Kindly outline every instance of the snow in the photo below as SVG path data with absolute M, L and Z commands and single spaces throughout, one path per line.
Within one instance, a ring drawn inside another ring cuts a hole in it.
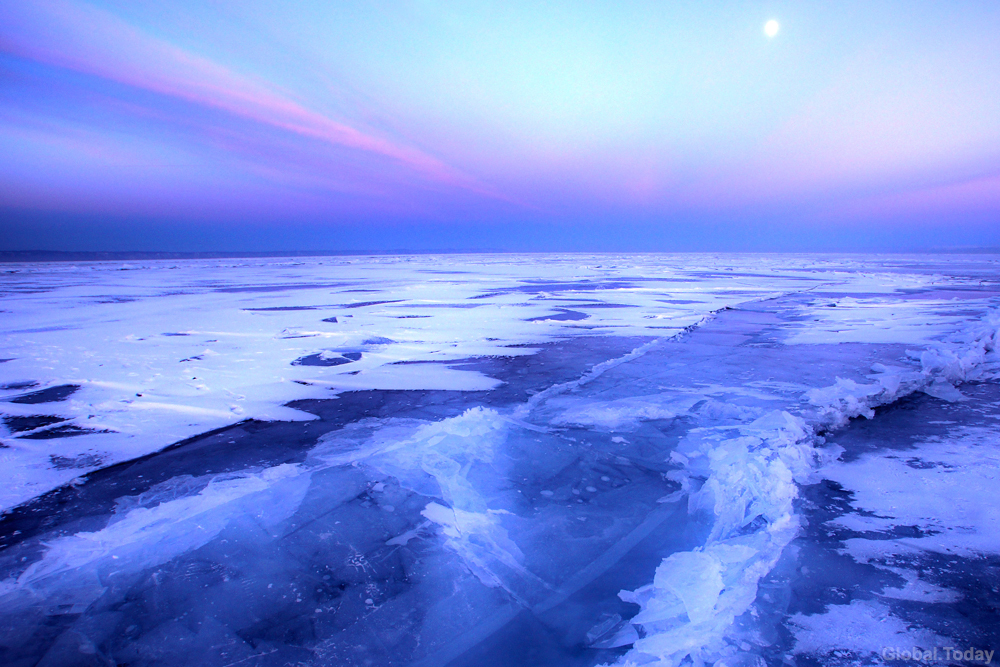
M 968 315 L 950 299 L 910 301 L 897 298 L 867 298 L 845 297 L 816 304 L 803 313 L 807 321 L 793 332 L 786 342 L 793 344 L 839 343 L 851 342 L 866 343 L 903 343 L 911 345 L 926 345 L 952 332 L 968 319 Z
M 797 615 L 791 620 L 799 629 L 796 635 L 795 653 L 827 654 L 837 651 L 865 655 L 880 655 L 887 649 L 901 647 L 910 650 L 916 647 L 926 650 L 950 645 L 948 640 L 924 630 L 909 628 L 905 622 L 891 614 L 885 606 L 877 602 L 857 600 L 848 605 L 831 605 L 826 613 L 809 616 Z
M 996 432 L 992 429 L 965 427 L 945 438 L 916 442 L 913 449 L 899 454 L 879 456 L 866 456 L 850 463 L 834 463 L 823 470 L 824 476 L 837 482 L 854 494 L 853 506 L 867 514 L 851 514 L 837 520 L 837 524 L 859 531 L 885 532 L 896 526 L 914 526 L 925 532 L 924 536 L 894 540 L 893 549 L 904 547 L 969 557 L 1000 552 L 1000 507 L 984 500 L 991 497 L 1000 482 L 1000 451 L 997 447 Z M 873 540 L 855 538 L 848 541 L 848 552 L 860 562 L 866 562 L 876 555 L 886 553 L 886 545 L 873 544 Z

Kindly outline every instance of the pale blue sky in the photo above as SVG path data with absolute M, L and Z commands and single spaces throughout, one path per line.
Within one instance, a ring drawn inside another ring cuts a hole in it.
M 39 0 L 0 7 L 0 245 L 8 249 L 356 249 L 475 247 L 522 249 L 903 249 L 947 245 L 1000 245 L 1000 6 L 993 2 L 547 2 L 217 2 Z M 769 18 L 782 26 L 772 39 L 763 32 Z

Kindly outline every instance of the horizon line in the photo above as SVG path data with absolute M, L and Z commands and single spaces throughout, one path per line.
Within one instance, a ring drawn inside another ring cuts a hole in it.
M 68 261 L 108 261 L 194 259 L 223 259 L 283 257 L 294 258 L 352 256 L 433 255 L 437 254 L 460 255 L 469 254 L 502 255 L 549 254 L 584 255 L 705 254 L 762 254 L 789 255 L 805 254 L 826 255 L 886 255 L 953 254 L 958 255 L 979 254 L 1000 254 L 1000 246 L 960 246 L 956 247 L 936 247 L 924 249 L 864 250 L 637 250 L 630 251 L 574 250 L 510 250 L 485 248 L 465 249 L 453 249 L 329 250 L 228 251 L 222 250 L 201 251 L 71 250 L 0 250 L 0 263 Z

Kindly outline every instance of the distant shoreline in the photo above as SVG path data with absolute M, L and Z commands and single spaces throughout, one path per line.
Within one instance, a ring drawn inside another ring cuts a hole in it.
M 147 251 L 65 251 L 25 250 L 23 251 L 0 251 L 0 263 L 9 262 L 93 261 L 166 260 L 197 259 L 280 258 L 343 256 L 450 254 L 497 253 L 504 251 L 488 250 L 472 250 L 468 251 L 442 250 L 341 251 L 236 251 L 232 252 L 220 251 L 191 252 Z
M 293 251 L 231 251 L 180 252 L 158 251 L 67 251 L 33 250 L 0 251 L 0 263 L 25 262 L 70 262 L 157 260 L 267 258 L 295 258 L 318 257 L 456 254 L 580 254 L 584 255 L 601 254 L 627 255 L 632 254 L 770 254 L 878 255 L 885 254 L 899 255 L 942 254 L 1000 254 L 1000 247 L 968 248 L 935 248 L 919 250 L 821 251 L 731 251 L 712 250 L 644 251 L 591 251 L 573 250 L 521 251 L 493 249 L 446 249 L 424 250 L 403 249 L 393 250 Z

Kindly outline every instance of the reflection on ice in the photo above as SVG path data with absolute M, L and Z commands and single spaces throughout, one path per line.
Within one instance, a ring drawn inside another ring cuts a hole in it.
M 202 547 L 217 536 L 237 514 L 251 516 L 266 529 L 288 518 L 297 508 L 308 485 L 308 478 L 295 466 L 282 465 L 253 474 L 217 477 L 199 483 L 189 478 L 174 478 L 139 497 L 125 497 L 105 528 L 95 532 L 83 532 L 58 538 L 47 544 L 43 558 L 31 564 L 13 581 L 4 582 L 3 596 L 14 598 L 24 594 L 48 604 L 53 597 L 60 613 L 81 613 L 107 589 L 102 581 L 160 565 L 180 555 Z M 7 599 L 8 608 L 24 605 L 23 601 Z

